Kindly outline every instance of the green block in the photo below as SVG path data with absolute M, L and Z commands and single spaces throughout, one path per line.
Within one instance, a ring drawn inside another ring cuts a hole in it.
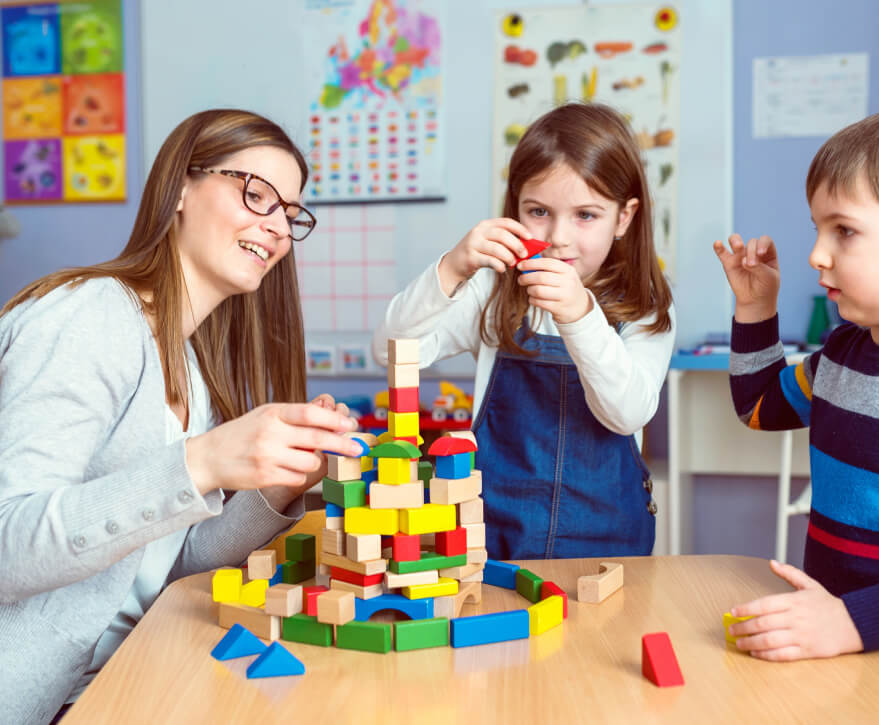
M 365 506 L 366 502 L 366 483 L 362 480 L 341 482 L 325 477 L 322 484 L 323 500 L 333 503 L 345 509 L 360 506 Z
M 436 647 L 444 647 L 449 645 L 449 619 L 442 617 L 429 619 L 419 620 L 399 621 L 394 623 L 395 650 L 400 651 L 406 651 Z
M 391 572 L 401 574 L 426 571 L 431 570 L 466 565 L 466 554 L 451 556 L 443 556 L 433 552 L 422 552 L 421 558 L 416 561 L 398 561 L 391 559 L 388 564 Z
M 316 541 L 314 535 L 301 533 L 292 535 L 286 537 L 285 541 L 286 555 L 286 559 L 294 562 L 314 561 L 316 558 Z
M 333 625 L 318 622 L 316 617 L 300 613 L 293 616 L 282 618 L 281 638 L 285 640 L 327 647 L 333 646 Z
M 470 461 L 471 471 L 475 469 L 476 464 L 475 463 L 475 451 L 471 451 L 470 454 Z
M 516 572 L 516 591 L 521 595 L 530 601 L 535 603 L 540 601 L 540 593 L 543 580 L 535 574 L 528 570 L 519 568 Z
M 417 475 L 418 479 L 422 481 L 425 487 L 428 487 L 430 480 L 433 476 L 433 465 L 428 461 L 418 461 Z
M 387 653 L 391 648 L 391 623 L 353 621 L 336 627 L 336 648 L 382 653 Z
M 314 577 L 316 569 L 315 560 L 297 562 L 295 561 L 287 561 L 282 564 L 282 581 L 286 584 L 296 584 Z

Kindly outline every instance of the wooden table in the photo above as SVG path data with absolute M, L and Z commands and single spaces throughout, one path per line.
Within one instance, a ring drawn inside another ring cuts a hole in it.
M 569 592 L 569 617 L 561 626 L 531 639 L 461 649 L 443 648 L 381 655 L 283 642 L 306 666 L 305 676 L 247 681 L 244 670 L 254 657 L 217 663 L 208 653 L 226 632 L 218 627 L 210 592 L 210 574 L 196 575 L 170 585 L 65 718 L 64 725 L 107 723 L 420 723 L 704 722 L 717 723 L 790 722 L 875 722 L 879 716 L 879 654 L 789 663 L 765 663 L 725 645 L 720 615 L 733 605 L 760 595 L 789 589 L 772 575 L 764 560 L 737 556 L 680 556 L 613 559 L 625 563 L 625 586 L 598 606 L 575 601 L 577 576 L 597 571 L 598 559 L 519 562 Z M 686 682 L 684 687 L 658 688 L 641 676 L 641 635 L 656 631 L 668 631 Z M 462 615 L 521 608 L 528 603 L 513 592 L 484 585 L 482 605 L 466 605 Z

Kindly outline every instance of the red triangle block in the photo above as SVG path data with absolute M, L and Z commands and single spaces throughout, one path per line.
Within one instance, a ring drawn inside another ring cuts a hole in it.
M 665 687 L 683 685 L 684 681 L 676 656 L 667 632 L 645 634 L 642 638 L 642 675 L 658 686 Z
M 520 262 L 537 254 L 538 254 L 551 246 L 551 244 L 547 242 L 535 239 L 521 240 L 527 251 L 527 255 L 524 257 L 519 257 L 516 259 L 516 263 Z

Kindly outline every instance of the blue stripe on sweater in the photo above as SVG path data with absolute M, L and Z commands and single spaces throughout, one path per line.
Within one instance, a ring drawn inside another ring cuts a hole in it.
M 814 446 L 810 446 L 812 481 L 812 507 L 821 514 L 842 523 L 875 531 L 879 530 L 879 475 L 840 461 L 824 453 Z
M 791 365 L 782 370 L 780 376 L 780 384 L 785 398 L 797 414 L 803 426 L 809 426 L 811 402 L 803 392 L 796 378 L 796 365 Z

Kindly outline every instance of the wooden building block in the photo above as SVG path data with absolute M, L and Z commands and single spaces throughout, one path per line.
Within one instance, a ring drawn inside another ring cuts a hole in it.
M 642 675 L 659 687 L 664 687 L 684 685 L 684 681 L 670 638 L 666 632 L 657 632 L 642 636 Z
M 542 600 L 528 608 L 529 618 L 529 629 L 532 636 L 540 634 L 562 623 L 563 617 L 564 604 L 561 596 L 553 595 Z
M 240 601 L 241 590 L 243 578 L 243 574 L 241 569 L 229 569 L 218 569 L 212 577 L 212 597 L 214 602 L 232 602 L 236 603 Z
M 319 564 L 315 576 L 315 585 L 322 586 L 329 588 L 330 574 L 330 567 L 323 564 Z
M 211 656 L 220 661 L 224 661 L 252 655 L 258 655 L 265 651 L 267 647 L 251 632 L 239 624 L 234 624 L 222 638 L 211 652 Z
M 419 412 L 395 412 L 391 411 L 388 415 L 388 429 L 392 436 L 396 438 L 401 438 L 417 436 L 420 432 L 419 427 Z
M 469 576 L 475 573 L 483 571 L 485 565 L 477 564 L 466 564 L 461 566 L 444 568 L 439 570 L 439 574 L 442 576 L 460 580 L 464 577 Z
M 347 558 L 354 562 L 363 562 L 376 560 L 381 558 L 381 537 L 377 534 L 358 534 L 350 533 L 346 535 L 346 542 Z
M 400 521 L 402 511 L 394 509 L 371 509 L 365 506 L 360 506 L 346 509 L 344 526 L 347 533 L 362 534 L 392 535 L 401 530 Z
M 381 583 L 384 579 L 384 573 L 379 573 L 368 575 L 358 573 L 339 567 L 331 567 L 330 576 L 334 579 L 365 587 Z
M 277 565 L 277 555 L 276 551 L 272 549 L 266 550 L 257 550 L 251 553 L 248 557 L 248 575 L 249 579 L 270 579 L 274 576 Z
M 431 502 L 439 504 L 458 504 L 474 499 L 482 493 L 482 477 L 480 471 L 463 478 L 453 478 L 433 477 L 430 482 L 430 488 Z
M 601 562 L 599 566 L 599 573 L 594 575 L 585 575 L 578 578 L 577 598 L 579 602 L 599 603 L 623 586 L 623 565 L 619 563 Z
M 322 550 L 327 553 L 344 556 L 346 549 L 345 545 L 346 539 L 346 535 L 341 528 L 336 529 L 324 528 L 322 534 Z
M 468 478 L 471 474 L 471 456 L 469 452 L 464 452 L 460 453 L 447 455 L 438 455 L 436 458 L 436 476 L 440 478 L 451 479 L 461 479 Z
M 568 594 L 556 584 L 554 582 L 544 581 L 541 586 L 541 590 L 540 594 L 541 600 L 548 598 L 550 596 L 560 596 L 563 601 L 563 618 L 567 618 L 568 614 Z
M 485 566 L 485 576 L 484 580 L 486 584 L 511 589 L 516 589 L 516 573 L 520 569 L 519 565 L 488 559 Z
M 297 533 L 285 537 L 285 548 L 286 558 L 291 561 L 314 561 L 316 558 L 316 537 L 312 534 Z
M 362 470 L 360 457 L 349 457 L 332 454 L 327 454 L 327 477 L 340 482 L 356 480 L 360 479 Z
M 280 583 L 272 586 L 267 589 L 265 597 L 265 607 L 264 611 L 268 614 L 283 617 L 289 617 L 302 611 L 303 605 L 303 590 L 301 585 L 292 585 Z
M 404 364 L 419 363 L 419 339 L 388 339 L 388 360 L 389 364 Z M 393 385 L 390 387 L 399 387 Z
M 361 621 L 367 621 L 377 612 L 387 610 L 404 613 L 411 619 L 424 619 L 433 617 L 433 599 L 423 599 L 411 600 L 399 594 L 391 594 L 387 593 L 369 600 L 356 599 L 355 603 L 356 609 L 356 620 Z
M 736 643 L 737 638 L 730 634 L 728 630 L 731 625 L 740 622 L 750 619 L 754 615 L 742 617 L 734 617 L 731 613 L 727 612 L 723 614 L 723 625 L 726 642 L 733 644 Z
M 334 589 L 317 596 L 317 618 L 319 622 L 337 625 L 342 625 L 354 620 L 355 616 L 355 593 Z
M 383 583 L 380 583 L 368 586 L 363 586 L 336 579 L 330 579 L 330 589 L 351 593 L 359 599 L 366 600 L 381 596 L 384 592 Z
M 467 532 L 466 544 L 468 549 L 481 549 L 486 547 L 486 530 L 484 522 L 478 524 L 465 524 L 462 526 Z
M 452 579 L 443 577 L 439 577 L 437 584 L 422 584 L 403 587 L 401 594 L 410 599 L 418 599 L 423 598 L 454 595 L 458 593 L 459 589 L 459 581 Z
M 461 527 L 449 531 L 440 532 L 435 534 L 435 548 L 436 552 L 444 556 L 454 556 L 467 553 L 467 530 Z
M 421 482 L 417 480 L 413 483 L 407 483 L 390 485 L 378 483 L 374 483 L 370 487 L 369 507 L 375 509 L 404 509 L 421 507 L 424 503 L 424 488 Z
M 458 520 L 459 524 L 484 523 L 484 503 L 482 498 L 477 497 L 467 501 L 463 501 L 458 504 Z
M 413 480 L 411 476 L 411 472 L 410 459 L 400 458 L 380 457 L 378 460 L 378 483 L 388 485 L 411 483 Z
M 480 570 L 466 576 L 460 578 L 461 583 L 482 582 L 484 579 L 484 570 L 481 568 Z
M 247 629 L 260 638 L 274 641 L 280 637 L 281 629 L 281 618 L 267 613 L 262 609 L 229 602 L 220 602 L 219 607 L 219 613 L 218 622 L 219 626 L 225 629 L 230 629 L 233 625 L 238 624 Z
M 241 595 L 240 600 L 241 604 L 253 607 L 262 607 L 265 603 L 265 595 L 269 585 L 267 579 L 255 579 L 243 585 L 241 589 Z
M 365 505 L 366 491 L 366 484 L 363 480 L 338 481 L 325 477 L 322 483 L 322 494 L 323 500 L 336 504 L 346 511 L 354 507 L 361 507 Z
M 465 603 L 470 603 L 477 604 L 481 603 L 482 597 L 482 584 L 477 582 L 465 583 L 459 584 L 459 589 L 458 593 L 454 598 L 454 617 L 459 616 Z
M 248 679 L 285 676 L 303 675 L 306 671 L 303 663 L 278 642 L 274 642 L 246 668 L 246 675 Z
M 454 505 L 444 505 L 431 503 L 415 509 L 405 509 L 400 511 L 399 522 L 399 531 L 408 534 L 419 534 L 451 530 L 456 528 L 456 513 Z
M 282 620 L 281 629 L 281 638 L 285 640 L 327 647 L 333 646 L 333 625 L 318 622 L 316 617 L 300 613 Z
M 406 364 L 389 364 L 388 371 L 388 381 L 389 387 L 397 388 L 418 387 L 420 382 L 419 366 L 418 363 L 410 363 Z
M 453 648 L 529 638 L 530 620 L 527 609 L 517 610 L 450 619 L 450 643 Z
M 448 646 L 449 640 L 449 618 L 438 617 L 429 619 L 394 622 L 394 630 L 395 650 L 400 651 L 408 651 L 436 647 Z
M 421 537 L 418 535 L 408 535 L 397 533 L 392 538 L 392 558 L 397 561 L 415 561 L 419 560 L 421 556 L 420 541 Z
M 403 574 L 451 567 L 462 566 L 466 563 L 466 556 L 462 555 L 450 557 L 444 557 L 434 552 L 424 551 L 419 560 L 411 561 L 398 561 L 392 559 L 389 563 L 389 569 L 394 573 Z
M 382 574 L 387 570 L 388 564 L 387 560 L 380 558 L 374 560 L 359 562 L 354 561 L 348 558 L 329 554 L 325 554 L 321 562 L 331 567 L 338 567 L 361 574 L 367 575 Z
M 530 601 L 535 603 L 540 601 L 540 591 L 543 580 L 535 574 L 529 570 L 520 568 L 515 572 L 516 582 L 516 591 L 521 595 Z
M 436 584 L 439 580 L 439 573 L 436 569 L 419 572 L 414 572 L 406 574 L 395 574 L 387 571 L 384 575 L 384 584 L 387 589 L 395 589 L 403 587 L 424 584 Z
M 344 516 L 326 516 L 326 529 L 340 530 L 344 531 Z M 364 498 L 365 501 L 365 495 Z
M 484 548 L 467 549 L 467 564 L 486 564 L 488 560 L 487 550 Z
M 316 563 L 313 559 L 309 561 L 287 561 L 282 564 L 282 581 L 286 584 L 297 584 L 315 577 Z
M 316 616 L 317 610 L 317 597 L 321 594 L 330 590 L 326 587 L 318 585 L 303 587 L 303 610 L 306 615 L 311 616 Z
M 386 623 L 353 621 L 336 628 L 336 647 L 338 648 L 380 653 L 387 653 L 391 648 L 391 623 Z
M 397 388 L 389 387 L 389 410 L 397 413 L 410 412 L 419 413 L 419 387 Z

